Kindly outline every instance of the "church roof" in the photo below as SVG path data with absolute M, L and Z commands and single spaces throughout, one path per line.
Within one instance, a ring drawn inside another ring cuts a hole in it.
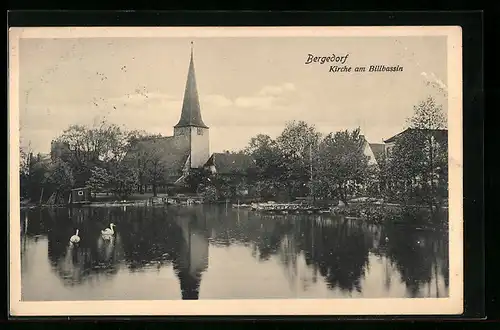
M 208 128 L 204 123 L 202 119 L 201 114 L 199 98 L 197 89 L 195 73 L 193 56 L 193 52 L 191 48 L 191 55 L 189 67 L 188 71 L 188 75 L 186 84 L 181 115 L 179 122 L 173 127 L 181 127 L 192 126 L 199 127 Z
M 255 163 L 253 159 L 249 156 L 241 153 L 237 154 L 229 153 L 213 153 L 207 162 L 205 166 L 210 166 L 214 165 L 218 174 L 233 174 L 237 173 L 244 174 L 247 170 L 255 167 Z
M 164 175 L 165 183 L 174 183 L 178 178 L 182 176 L 183 169 L 190 154 L 189 143 L 189 139 L 181 139 L 174 137 L 163 137 L 159 138 L 150 138 L 137 141 L 132 149 L 127 156 L 128 159 L 155 159 L 160 162 L 164 169 Z

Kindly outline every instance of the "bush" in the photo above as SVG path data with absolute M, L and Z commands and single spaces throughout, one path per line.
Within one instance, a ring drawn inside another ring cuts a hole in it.
M 205 203 L 212 203 L 217 201 L 218 197 L 217 190 L 214 186 L 210 185 L 202 185 L 197 189 L 198 194 L 202 196 L 204 200 Z

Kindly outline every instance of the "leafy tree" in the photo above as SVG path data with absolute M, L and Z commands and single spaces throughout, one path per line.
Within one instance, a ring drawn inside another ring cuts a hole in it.
M 164 182 L 165 168 L 165 164 L 163 163 L 161 150 L 151 145 L 140 144 L 141 141 L 157 139 L 163 137 L 158 134 L 149 134 L 143 131 L 133 131 L 128 133 L 129 148 L 128 150 L 133 152 L 126 154 L 128 155 L 124 158 L 133 165 L 137 173 L 139 189 L 139 193 L 144 193 L 144 187 L 149 184 L 152 185 L 154 196 L 157 196 L 157 187 Z
M 447 178 L 448 154 L 447 148 L 448 146 L 446 139 L 441 139 L 435 135 L 433 130 L 446 129 L 446 118 L 441 105 L 438 105 L 432 97 L 428 97 L 426 100 L 421 102 L 414 107 L 414 114 L 409 120 L 411 128 L 421 130 L 425 136 L 425 141 L 424 150 L 426 159 L 426 163 L 422 170 L 421 175 L 426 182 L 423 186 L 427 193 L 427 202 L 432 212 L 434 205 L 441 202 L 438 192 L 439 188 L 447 191 Z M 440 177 L 438 172 L 442 173 Z
M 112 162 L 109 167 L 110 177 L 109 182 L 112 190 L 115 195 L 121 198 L 126 198 L 131 195 L 138 181 L 137 172 L 133 166 L 128 162 L 123 161 L 119 162 Z
M 436 193 L 436 203 L 441 204 L 448 199 L 448 141 L 445 139 L 439 143 L 434 151 L 434 176 L 437 181 L 435 195 Z
M 414 115 L 410 117 L 408 121 L 411 128 L 417 129 L 430 130 L 441 129 L 445 129 L 447 121 L 441 105 L 436 104 L 436 102 L 433 97 L 429 97 L 414 106 Z
M 49 169 L 50 170 L 46 172 L 45 179 L 43 183 L 49 186 L 55 193 L 55 202 L 59 201 L 59 197 L 63 196 L 69 192 L 74 186 L 75 182 L 72 170 L 70 166 L 65 161 L 59 160 L 50 165 Z
M 64 148 L 64 159 L 73 170 L 77 184 L 82 186 L 90 177 L 92 168 L 97 165 L 108 163 L 112 161 L 119 161 L 123 159 L 129 146 L 129 138 L 128 134 L 116 125 L 103 122 L 92 127 L 88 127 L 83 125 L 72 125 L 61 134 L 53 143 L 60 148 Z
M 234 183 L 232 179 L 228 176 L 223 176 L 219 175 L 215 174 L 217 175 L 212 176 L 211 180 L 216 188 L 217 190 L 218 198 L 221 200 L 231 199 L 234 195 L 233 186 Z
M 385 153 L 383 153 L 379 158 L 377 162 L 376 181 L 378 183 L 378 187 L 380 195 L 386 199 L 392 199 L 393 197 L 390 190 L 391 172 L 389 167 L 391 163 L 389 161 Z
M 109 183 L 110 179 L 110 175 L 106 169 L 101 167 L 96 166 L 91 169 L 91 175 L 88 181 L 87 180 L 87 185 L 92 189 L 90 190 L 94 193 L 94 197 L 96 197 L 96 193 L 101 190 Z
M 141 139 L 162 136 L 149 134 L 143 131 L 127 131 L 116 125 L 103 122 L 92 126 L 78 125 L 71 125 L 58 137 L 52 141 L 51 156 L 51 163 L 39 155 L 35 157 L 27 150 L 20 150 L 21 161 L 20 166 L 21 192 L 22 196 L 34 199 L 39 199 L 45 188 L 54 188 L 58 185 L 62 187 L 67 186 L 68 179 L 63 173 L 70 173 L 74 181 L 72 185 L 81 186 L 88 184 L 97 192 L 108 183 L 114 192 L 122 197 L 129 195 L 130 185 L 139 183 L 144 184 L 151 183 L 155 188 L 161 181 L 164 171 L 159 155 L 151 151 L 143 157 L 145 161 L 139 166 L 128 161 L 126 156 L 131 147 Z M 57 185 L 57 180 L 63 180 L 58 184 Z
M 197 189 L 197 193 L 203 197 L 205 202 L 215 202 L 218 198 L 217 190 L 215 186 L 212 184 L 208 183 L 206 184 L 200 184 Z
M 309 146 L 317 146 L 321 138 L 321 134 L 317 132 L 315 127 L 303 121 L 292 121 L 288 122 L 284 130 L 276 140 L 278 147 L 282 153 L 282 154 L 291 159 L 300 160 L 308 159 L 309 155 Z
M 209 174 L 206 170 L 202 169 L 191 169 L 191 170 L 188 176 L 186 177 L 185 182 L 188 188 L 191 192 L 198 192 L 198 188 L 203 186 L 209 183 L 208 179 L 210 175 Z
M 393 185 L 402 200 L 414 199 L 417 203 L 427 203 L 432 214 L 436 205 L 441 203 L 447 197 L 448 177 L 448 153 L 447 134 L 439 133 L 446 128 L 446 119 L 441 105 L 437 105 L 432 96 L 414 106 L 414 115 L 408 119 L 409 129 L 397 141 L 391 157 L 389 169 L 394 175 Z
M 277 148 L 281 157 L 282 165 L 285 167 L 284 176 L 279 179 L 286 183 L 289 197 L 296 195 L 302 195 L 310 191 L 311 170 L 313 159 L 313 151 L 317 150 L 321 137 L 321 133 L 317 132 L 315 127 L 303 121 L 290 121 L 286 126 L 284 130 L 276 140 Z
M 256 136 L 251 138 L 248 146 L 244 149 L 244 153 L 254 156 L 256 158 L 262 158 L 262 156 L 266 156 L 269 151 L 275 147 L 275 141 L 268 135 L 263 134 L 259 134 Z
M 348 197 L 357 193 L 360 188 L 360 184 L 364 183 L 366 179 L 368 171 L 368 157 L 363 154 L 363 140 L 360 136 L 359 128 L 351 132 L 345 131 L 331 133 L 324 138 L 319 148 L 319 159 L 317 168 L 318 188 L 321 192 L 329 197 L 337 197 L 347 204 Z
M 373 197 L 378 196 L 380 197 L 382 192 L 381 185 L 382 181 L 382 177 L 379 163 L 376 165 L 368 165 L 366 172 L 366 177 L 364 181 L 364 185 L 361 190 L 363 194 L 364 193 L 368 195 Z M 384 164 L 381 165 L 384 166 Z
M 31 162 L 30 159 L 32 155 L 31 150 L 26 150 L 23 148 L 19 148 L 19 156 L 20 161 L 19 165 L 20 179 L 20 192 L 21 198 L 29 198 L 29 193 L 30 185 L 29 187 L 30 169 Z
M 390 161 L 387 167 L 390 176 L 392 177 L 391 182 L 392 195 L 398 201 L 406 204 L 419 195 L 420 191 L 416 190 L 417 185 L 425 180 L 425 170 L 426 162 L 424 150 L 425 148 L 425 134 L 419 130 L 415 130 L 408 134 L 404 134 L 400 136 L 391 152 Z
M 49 174 L 50 170 L 50 162 L 41 154 L 34 155 L 30 150 L 22 151 L 20 157 L 20 190 L 21 196 L 34 201 L 41 201 L 43 195 L 43 191 L 46 178 Z
M 165 174 L 165 164 L 164 164 L 160 153 L 156 150 L 151 150 L 148 156 L 146 163 L 146 174 L 148 181 L 148 183 L 152 185 L 153 191 L 153 195 L 157 197 L 157 188 L 159 184 L 163 183 Z
M 29 173 L 30 162 L 30 158 L 32 154 L 31 150 L 20 147 L 19 150 L 19 156 L 20 162 L 19 166 L 20 172 L 21 174 L 28 175 Z
M 243 197 L 247 196 L 249 191 L 249 187 L 247 183 L 243 181 L 239 181 L 235 187 L 235 196 L 240 198 Z
M 260 134 L 251 139 L 248 146 L 244 151 L 244 153 L 252 157 L 255 161 L 256 169 L 251 169 L 249 173 L 247 173 L 251 184 L 255 186 L 254 194 L 259 196 L 268 197 L 275 197 L 276 191 L 283 187 L 283 181 L 286 177 L 286 169 L 281 152 L 278 147 L 277 143 L 269 135 Z

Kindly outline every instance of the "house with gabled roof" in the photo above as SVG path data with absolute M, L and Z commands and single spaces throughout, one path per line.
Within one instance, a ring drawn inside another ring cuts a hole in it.
M 448 129 L 430 129 L 408 128 L 388 139 L 384 140 L 385 146 L 385 157 L 390 158 L 394 148 L 399 140 L 412 135 L 410 134 L 424 134 L 425 137 L 430 139 L 432 145 L 437 146 L 437 151 L 443 147 L 447 149 Z M 440 184 L 447 185 L 447 171 L 446 167 L 440 167 L 439 165 L 432 169 L 433 173 L 433 177 L 430 182 L 433 184 Z M 411 184 L 414 187 L 421 187 L 424 179 L 423 175 L 415 175 Z M 404 182 L 405 187 L 408 182 Z
M 213 153 L 206 163 L 204 167 L 206 171 L 224 181 L 232 183 L 230 185 L 236 194 L 243 196 L 248 195 L 249 191 L 247 185 L 256 171 L 256 167 L 255 160 L 249 155 L 242 153 L 233 153 L 226 152 L 222 153 Z
M 409 134 L 413 134 L 415 132 L 423 132 L 431 135 L 436 142 L 441 143 L 447 141 L 448 137 L 448 129 L 425 129 L 407 128 L 401 132 L 385 140 L 384 139 L 385 147 L 385 155 L 390 156 L 392 149 L 396 144 L 397 141 L 404 136 Z
M 213 153 L 206 163 L 204 167 L 213 174 L 226 175 L 247 175 L 249 170 L 256 169 L 255 160 L 248 155 L 241 153 L 232 153 L 226 152 L 224 153 Z

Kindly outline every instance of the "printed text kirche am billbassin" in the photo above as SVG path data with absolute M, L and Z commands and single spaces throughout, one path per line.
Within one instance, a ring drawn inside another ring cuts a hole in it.
M 325 63 L 330 64 L 329 67 L 328 72 L 333 73 L 339 72 L 341 73 L 348 72 L 346 73 L 357 72 L 402 72 L 404 67 L 399 65 L 391 66 L 378 64 L 370 65 L 357 66 L 353 67 L 346 64 L 347 60 L 350 55 L 349 53 L 339 56 L 333 53 L 327 56 L 317 56 L 313 54 L 308 54 L 306 60 L 304 64 L 308 65 L 311 64 L 315 64 L 324 65 Z

